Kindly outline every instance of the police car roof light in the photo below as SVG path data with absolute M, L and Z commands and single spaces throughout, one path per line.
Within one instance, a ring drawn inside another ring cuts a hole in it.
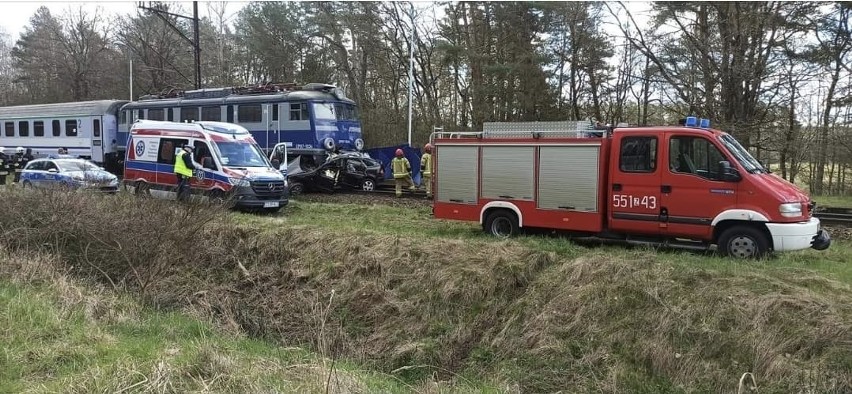
M 700 128 L 709 128 L 710 122 L 710 121 L 711 120 L 702 118 L 701 120 L 700 118 Z
M 695 127 L 697 124 L 697 118 L 693 116 L 690 116 L 686 118 L 685 122 L 685 126 L 688 127 Z

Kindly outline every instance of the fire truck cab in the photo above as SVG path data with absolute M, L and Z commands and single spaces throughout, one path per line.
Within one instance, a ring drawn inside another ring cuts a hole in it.
M 533 122 L 485 123 L 482 132 L 435 132 L 431 138 L 434 149 L 433 215 L 437 218 L 480 222 L 484 231 L 499 236 L 510 236 L 525 228 L 551 229 L 573 235 L 635 243 L 706 249 L 716 248 L 724 255 L 742 258 L 759 257 L 771 252 L 807 249 L 823 250 L 829 247 L 831 238 L 812 214 L 815 204 L 804 191 L 769 171 L 729 134 L 709 127 L 709 120 L 688 117 L 684 126 L 646 127 L 622 127 L 592 130 L 579 122 Z

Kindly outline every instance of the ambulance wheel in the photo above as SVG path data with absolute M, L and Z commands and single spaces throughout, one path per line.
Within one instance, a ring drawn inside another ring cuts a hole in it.
M 213 190 L 208 194 L 208 198 L 211 203 L 216 204 L 223 204 L 225 201 L 225 194 L 223 191 L 219 190 Z
M 505 210 L 498 210 L 489 214 L 486 219 L 484 227 L 485 231 L 495 236 L 502 238 L 507 238 L 515 235 L 518 233 L 519 229 L 518 221 L 514 214 Z
M 139 196 L 146 197 L 150 195 L 150 189 L 149 185 L 145 182 L 140 181 L 136 183 L 134 190 L 135 195 Z
M 723 231 L 718 240 L 718 247 L 722 255 L 743 259 L 764 257 L 768 252 L 770 246 L 768 240 L 765 234 L 757 228 L 749 226 L 734 226 Z

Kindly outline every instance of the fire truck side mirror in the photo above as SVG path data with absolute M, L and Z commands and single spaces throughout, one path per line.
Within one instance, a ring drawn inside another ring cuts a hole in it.
M 731 167 L 730 162 L 726 161 L 720 161 L 718 165 L 718 173 L 722 180 L 729 182 L 738 182 L 741 178 L 737 170 Z

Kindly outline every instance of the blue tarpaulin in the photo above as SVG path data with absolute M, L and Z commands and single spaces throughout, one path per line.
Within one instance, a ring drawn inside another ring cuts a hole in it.
M 420 161 L 422 154 L 420 150 L 409 146 L 406 143 L 401 145 L 375 148 L 363 150 L 371 157 L 381 162 L 383 166 L 385 179 L 388 180 L 393 180 L 393 172 L 391 166 L 391 162 L 395 155 L 396 149 L 402 149 L 405 157 L 409 160 L 412 170 L 412 176 L 414 183 L 420 185 Z

